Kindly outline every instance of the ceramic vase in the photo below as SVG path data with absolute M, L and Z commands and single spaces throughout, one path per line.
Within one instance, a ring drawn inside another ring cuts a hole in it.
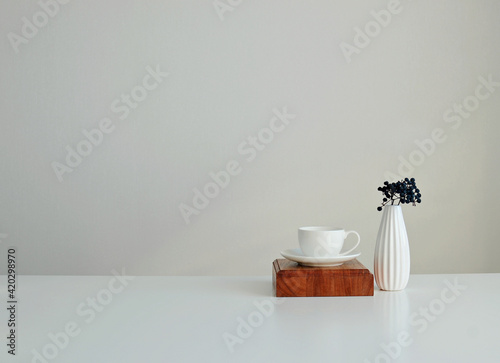
M 374 273 L 376 282 L 380 289 L 390 291 L 404 290 L 408 282 L 410 273 L 410 255 L 408 238 L 401 207 L 400 205 L 387 205 L 383 207 L 382 217 L 377 238 L 374 257 Z

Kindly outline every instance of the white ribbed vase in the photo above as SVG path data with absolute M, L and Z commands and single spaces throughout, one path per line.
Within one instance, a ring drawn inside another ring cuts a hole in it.
M 374 257 L 374 273 L 376 282 L 380 289 L 391 291 L 403 290 L 406 286 L 408 282 L 410 273 L 410 255 L 408 238 L 402 212 L 401 205 L 386 205 L 383 210 L 382 218 L 377 238 Z

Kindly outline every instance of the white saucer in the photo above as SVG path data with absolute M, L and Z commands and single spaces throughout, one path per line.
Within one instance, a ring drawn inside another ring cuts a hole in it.
M 359 256 L 362 253 L 356 253 L 352 254 L 333 257 L 312 257 L 304 256 L 300 248 L 295 248 L 293 249 L 288 249 L 280 252 L 282 256 L 290 260 L 298 263 L 304 266 L 315 267 L 326 267 L 337 266 L 341 265 L 345 262 L 352 260 Z

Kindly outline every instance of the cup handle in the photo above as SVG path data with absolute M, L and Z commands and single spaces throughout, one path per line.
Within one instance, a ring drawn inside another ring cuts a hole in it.
M 358 240 L 354 247 L 347 251 L 339 254 L 340 255 L 345 255 L 351 252 L 359 245 L 360 241 L 360 235 L 355 231 L 346 231 L 345 238 L 346 239 L 349 234 L 352 233 L 356 234 L 356 235 L 358 238 Z

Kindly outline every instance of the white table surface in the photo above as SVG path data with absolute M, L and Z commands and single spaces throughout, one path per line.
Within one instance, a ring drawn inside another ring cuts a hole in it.
M 51 358 L 47 362 L 81 363 L 104 362 L 364 362 L 500 362 L 500 274 L 460 274 L 456 275 L 412 275 L 406 289 L 400 292 L 383 292 L 377 289 L 372 297 L 272 298 L 271 277 L 137 277 L 123 285 L 113 276 L 84 277 L 66 276 L 18 276 L 17 354 L 14 358 L 6 352 L 6 334 L 2 334 L 0 362 L 45 362 L 34 358 L 34 351 L 41 353 L 45 350 Z M 48 334 L 62 332 L 68 323 L 74 336 L 66 340 L 59 334 L 61 348 L 56 351 Z M 1 275 L 0 298 L 7 305 L 6 277 Z M 3 309 L 0 315 L 2 332 L 7 332 L 7 310 Z M 249 315 L 255 327 L 244 332 L 242 321 L 248 322 Z M 234 337 L 232 352 L 224 337 Z M 97 305 L 90 307 L 87 298 L 97 298 Z M 260 313 L 256 303 L 266 307 L 265 314 Z M 453 291 L 449 285 L 461 285 Z

